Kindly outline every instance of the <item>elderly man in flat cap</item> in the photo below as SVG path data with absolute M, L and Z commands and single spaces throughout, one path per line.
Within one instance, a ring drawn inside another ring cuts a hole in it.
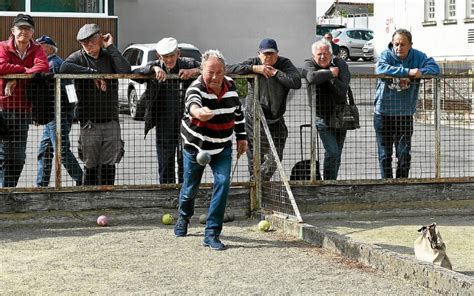
M 113 185 L 115 180 L 115 165 L 120 162 L 124 152 L 124 144 L 121 138 L 121 132 L 119 122 L 118 89 L 118 79 L 75 79 L 76 89 L 78 99 L 77 116 L 81 126 L 80 131 L 79 146 L 85 167 L 84 176 L 84 185 Z M 77 32 L 77 39 L 83 48 L 71 54 L 60 67 L 60 73 L 79 74 L 95 74 L 130 73 L 132 68 L 113 43 L 113 36 L 109 33 L 102 35 L 98 24 L 86 24 Z
M 32 108 L 31 101 L 26 97 L 28 92 L 26 90 L 30 81 L 27 79 L 5 79 L 1 78 L 0 84 L 0 187 L 16 187 L 25 163 L 27 140 Z M 49 72 L 48 61 L 45 52 L 37 42 L 33 39 L 35 24 L 33 19 L 30 15 L 20 14 L 15 17 L 11 31 L 11 35 L 9 39 L 0 43 L 0 75 L 7 74 L 22 74 L 45 73 Z
M 145 67 L 135 70 L 136 73 L 145 74 L 154 74 L 156 78 L 147 82 L 147 90 L 144 95 L 150 96 L 146 99 L 147 107 L 145 114 L 145 137 L 149 130 L 156 126 L 156 147 L 159 166 L 159 180 L 160 184 L 171 183 L 176 183 L 175 172 L 175 156 L 177 157 L 178 163 L 178 182 L 182 184 L 182 153 L 180 151 L 179 138 L 180 121 L 184 112 L 184 92 L 192 81 L 192 78 L 196 78 L 200 73 L 200 63 L 191 58 L 180 57 L 180 51 L 178 47 L 178 43 L 175 38 L 169 37 L 161 39 L 156 45 L 157 60 L 149 62 Z M 180 79 L 167 79 L 168 74 L 177 74 Z
M 38 171 L 36 183 L 38 187 L 47 187 L 50 182 L 52 167 L 52 160 L 56 145 L 56 122 L 54 116 L 54 81 L 45 81 L 52 93 L 39 98 L 33 102 L 33 121 L 37 124 L 44 124 L 44 128 L 38 151 Z M 82 184 L 83 172 L 75 156 L 70 149 L 70 141 L 69 136 L 74 116 L 74 103 L 69 103 L 63 89 L 61 105 L 62 109 L 61 120 L 61 162 L 71 177 L 77 186 Z M 48 58 L 50 73 L 59 73 L 63 61 L 57 54 L 58 49 L 55 41 L 46 34 L 36 40 L 43 48 Z

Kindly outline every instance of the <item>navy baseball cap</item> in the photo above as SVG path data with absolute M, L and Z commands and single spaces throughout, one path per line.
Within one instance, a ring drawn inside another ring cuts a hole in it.
M 40 38 L 36 39 L 37 42 L 41 44 L 47 44 L 52 46 L 57 47 L 57 46 L 53 39 L 50 37 L 46 35 L 41 36 Z
M 259 52 L 264 53 L 268 52 L 272 52 L 277 53 L 278 51 L 277 43 L 276 42 L 274 39 L 263 39 L 260 43 L 259 48 Z

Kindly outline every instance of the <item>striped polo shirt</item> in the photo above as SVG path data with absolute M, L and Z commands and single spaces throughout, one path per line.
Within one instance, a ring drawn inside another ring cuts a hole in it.
M 223 91 L 219 96 L 207 90 L 206 86 L 200 75 L 189 87 L 186 92 L 185 111 L 181 127 L 181 135 L 183 139 L 185 147 L 206 151 L 213 155 L 220 153 L 224 148 L 232 144 L 232 138 L 234 131 L 237 140 L 246 140 L 245 123 L 242 108 L 236 89 L 236 86 L 232 78 L 225 76 Z M 196 104 L 201 107 L 207 107 L 213 111 L 215 115 L 209 121 L 203 122 L 191 116 L 189 111 L 192 104 Z

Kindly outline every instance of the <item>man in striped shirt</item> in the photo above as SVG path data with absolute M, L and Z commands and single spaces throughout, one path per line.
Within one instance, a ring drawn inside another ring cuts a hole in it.
M 183 152 L 184 174 L 184 180 L 179 199 L 179 218 L 175 226 L 174 232 L 177 237 L 182 237 L 187 235 L 189 220 L 194 213 L 194 202 L 205 167 L 197 163 L 196 156 L 202 150 L 212 155 L 209 164 L 212 170 L 214 179 L 212 200 L 209 207 L 205 230 L 205 235 L 203 245 L 215 250 L 223 250 L 226 246 L 218 239 L 222 229 L 224 215 L 230 183 L 230 175 L 232 159 L 232 139 L 234 132 L 237 140 L 237 152 L 238 156 L 246 152 L 247 146 L 244 117 L 234 81 L 229 77 L 224 76 L 225 70 L 225 59 L 218 50 L 207 50 L 202 57 L 202 74 L 191 84 L 186 93 L 185 112 L 182 122 L 181 130 L 184 146 Z

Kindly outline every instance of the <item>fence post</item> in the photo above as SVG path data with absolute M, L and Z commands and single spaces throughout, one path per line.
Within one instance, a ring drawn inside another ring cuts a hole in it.
M 441 112 L 440 79 L 442 78 L 434 78 L 434 92 L 435 114 L 435 152 L 435 178 L 441 178 L 441 133 L 440 129 L 441 123 Z
M 315 124 L 316 113 L 316 92 L 313 92 L 311 88 L 316 87 L 307 82 L 307 94 L 310 105 L 310 112 L 311 116 L 310 121 L 310 134 L 311 138 L 310 149 L 311 154 L 310 157 L 311 164 L 310 165 L 310 180 L 313 184 L 317 179 L 316 171 L 317 167 L 316 162 L 319 156 L 317 146 L 317 132 Z M 315 94 L 314 96 L 311 94 Z
M 261 145 L 261 126 L 259 114 L 258 109 L 257 101 L 259 97 L 259 85 L 257 77 L 255 75 L 254 79 L 253 100 L 252 102 L 253 106 L 253 146 L 253 176 L 254 185 L 252 186 L 253 190 L 253 193 L 251 193 L 250 208 L 250 212 L 252 213 L 260 209 L 262 205 L 261 175 L 261 168 L 260 161 L 261 153 L 260 149 Z
M 55 162 L 55 188 L 61 188 L 61 144 L 62 140 L 61 135 L 61 127 L 62 129 L 61 122 L 61 78 L 55 77 L 55 107 L 56 139 L 56 143 L 54 148 L 55 152 L 54 154 Z

